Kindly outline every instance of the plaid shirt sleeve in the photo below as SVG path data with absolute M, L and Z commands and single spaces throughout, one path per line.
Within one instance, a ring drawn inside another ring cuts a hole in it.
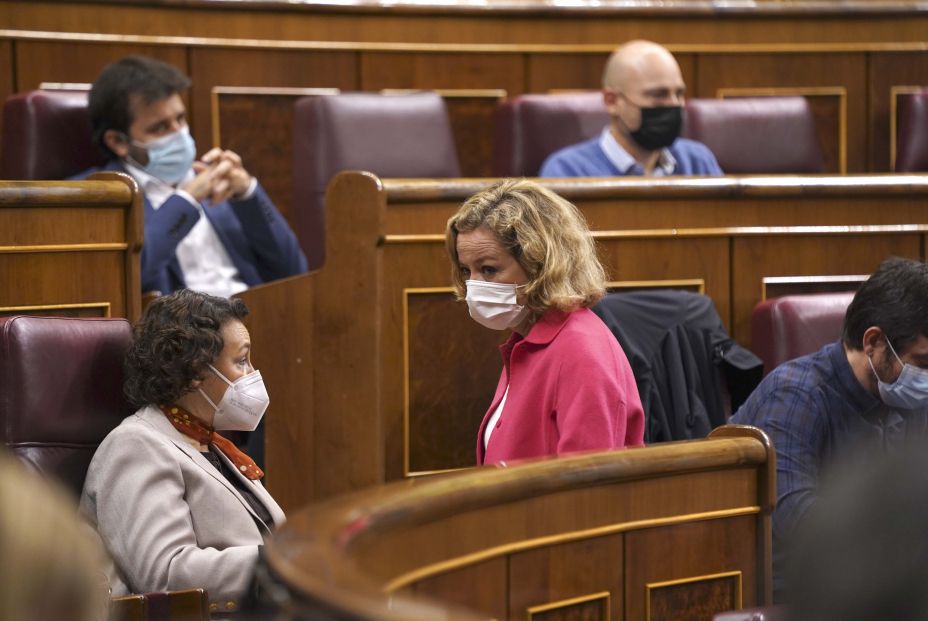
M 795 366 L 775 378 L 771 376 L 754 393 L 732 422 L 754 425 L 764 430 L 770 437 L 776 451 L 777 467 L 777 505 L 773 518 L 774 539 L 787 538 L 814 503 L 817 493 L 821 450 L 826 432 L 823 410 L 826 406 L 808 384 L 808 369 Z

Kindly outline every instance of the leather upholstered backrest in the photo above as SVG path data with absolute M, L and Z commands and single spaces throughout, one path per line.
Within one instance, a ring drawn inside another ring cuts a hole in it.
M 787 296 L 766 300 L 755 307 L 752 314 L 752 349 L 764 362 L 765 374 L 783 362 L 814 352 L 827 344 L 835 341 L 841 336 L 846 310 L 854 296 L 854 292 L 841 292 Z
M 123 361 L 131 340 L 131 327 L 125 319 L 86 319 L 55 317 L 15 316 L 0 318 L 0 427 L 4 444 L 22 460 L 41 473 L 56 477 L 79 495 L 87 468 L 96 448 L 102 440 L 130 411 L 123 395 Z
M 342 170 L 365 170 L 382 177 L 448 178 L 461 176 L 455 143 L 444 100 L 437 93 L 421 92 L 408 94 L 349 93 L 304 98 L 295 103 L 293 158 L 294 199 L 297 233 L 311 269 L 320 268 L 324 261 L 324 194 L 330 180 Z
M 902 95 L 899 98 L 897 113 L 897 143 L 895 165 L 895 172 L 928 172 L 928 89 L 917 93 Z
M 0 178 L 10 180 L 65 179 L 91 167 L 104 164 L 104 158 L 93 142 L 91 126 L 87 105 L 88 93 L 81 91 L 48 91 L 36 90 L 14 95 L 6 101 L 3 112 L 2 140 L 0 144 Z
M 683 136 L 706 144 L 714 154 L 724 172 L 731 174 L 824 173 L 824 161 L 811 108 L 804 97 L 753 97 L 725 99 L 691 99 L 686 102 Z
M 493 174 L 497 176 L 536 176 L 547 156 L 562 148 L 597 136 L 610 121 L 600 90 L 576 93 L 523 95 L 503 101 L 496 110 L 493 152 Z

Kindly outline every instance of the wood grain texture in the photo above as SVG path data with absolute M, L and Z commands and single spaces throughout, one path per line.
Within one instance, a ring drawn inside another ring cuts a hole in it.
M 274 572 L 285 580 L 301 600 L 347 606 L 388 601 L 391 607 L 403 606 L 410 591 L 472 604 L 484 617 L 526 619 L 529 607 L 537 611 L 546 604 L 560 603 L 561 613 L 546 618 L 572 618 L 570 614 L 601 614 L 603 606 L 577 606 L 581 600 L 608 591 L 614 619 L 642 619 L 628 610 L 643 607 L 645 585 L 724 570 L 741 572 L 747 602 L 767 589 L 761 569 L 770 565 L 769 549 L 757 540 L 765 531 L 757 526 L 773 501 L 756 483 L 767 478 L 772 454 L 763 434 L 750 428 L 732 428 L 728 437 L 526 463 L 505 468 L 485 468 L 416 482 L 391 484 L 304 509 L 296 514 L 268 545 L 267 556 Z M 711 610 L 716 596 L 692 594 L 693 607 Z
M 891 121 L 892 91 L 893 87 L 928 85 L 928 55 L 913 53 L 885 53 L 869 54 L 869 82 L 868 105 L 869 112 L 868 125 L 870 147 L 868 152 L 869 158 L 869 170 L 891 172 L 890 165 Z
M 313 408 L 315 353 L 313 335 L 313 274 L 305 274 L 253 287 L 235 296 L 245 301 L 251 311 L 246 321 L 253 345 L 252 361 L 265 380 L 272 401 L 265 415 L 265 467 L 268 489 L 286 513 L 309 503 L 315 496 L 316 413 Z
M 142 244 L 141 207 L 135 182 L 125 175 L 110 173 L 94 180 L 75 182 L 0 182 L 0 308 L 32 306 L 43 307 L 63 305 L 82 308 L 62 309 L 63 314 L 103 314 L 135 320 L 141 312 L 141 296 L 138 258 Z M 42 314 L 56 314 L 54 309 L 45 309 Z M 98 307 L 102 304 L 109 304 L 108 312 Z
M 323 87 L 350 90 L 359 88 L 357 77 L 357 55 L 351 52 L 220 49 L 190 49 L 190 76 L 193 82 L 191 93 L 191 108 L 197 121 L 193 132 L 202 153 L 207 145 L 212 146 L 213 131 L 210 110 L 210 95 L 214 87 L 233 86 L 272 87 Z M 257 126 L 273 127 L 272 133 L 262 138 L 251 133 L 247 139 L 254 143 L 254 158 L 243 160 L 247 167 L 252 161 L 270 154 L 271 158 L 262 160 L 263 167 L 276 169 L 284 174 L 293 167 L 287 152 L 287 143 L 278 144 L 272 139 L 287 133 L 288 117 L 264 119 L 258 117 Z M 227 119 L 222 125 L 225 131 L 232 130 L 238 124 L 255 127 L 248 112 L 235 119 Z

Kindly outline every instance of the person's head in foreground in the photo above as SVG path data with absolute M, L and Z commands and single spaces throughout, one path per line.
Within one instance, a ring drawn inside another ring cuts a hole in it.
M 90 526 L 80 521 L 75 502 L 51 482 L 28 470 L 5 451 L 0 451 L 0 619 L 7 621 L 30 621 L 42 619 L 70 619 L 78 621 L 101 621 L 106 619 L 109 603 L 109 593 L 105 567 L 105 554 Z
M 551 309 L 568 312 L 591 306 L 603 296 L 605 276 L 585 221 L 575 206 L 551 191 L 531 181 L 516 179 L 501 182 L 469 198 L 447 223 L 446 244 L 452 266 L 452 281 L 458 297 L 466 300 L 472 319 L 491 329 L 512 329 L 524 336 L 538 319 Z
M 928 445 L 919 444 L 902 453 L 877 457 L 864 455 L 844 462 L 811 511 L 798 536 L 795 556 L 789 577 L 791 617 L 797 621 L 909 621 L 928 618 L 928 535 L 925 525 L 928 521 Z
M 842 339 L 855 375 L 862 385 L 882 400 L 889 407 L 906 410 L 928 407 L 928 266 L 923 262 L 899 258 L 885 260 L 856 293 L 846 313 Z

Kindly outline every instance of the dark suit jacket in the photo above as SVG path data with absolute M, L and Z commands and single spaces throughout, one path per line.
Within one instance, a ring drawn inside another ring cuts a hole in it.
M 306 259 L 292 230 L 260 185 L 249 200 L 223 202 L 219 205 L 206 207 L 203 212 L 212 224 L 244 282 L 250 287 L 266 282 L 295 275 L 307 271 Z M 156 291 L 166 294 L 186 286 L 176 254 L 176 248 L 200 218 L 200 212 L 180 195 L 173 195 L 156 211 L 146 196 L 144 200 L 144 244 L 141 255 L 141 279 L 143 292 Z M 92 168 L 74 177 L 80 179 L 100 170 L 127 172 L 118 160 L 112 160 L 101 168 Z

